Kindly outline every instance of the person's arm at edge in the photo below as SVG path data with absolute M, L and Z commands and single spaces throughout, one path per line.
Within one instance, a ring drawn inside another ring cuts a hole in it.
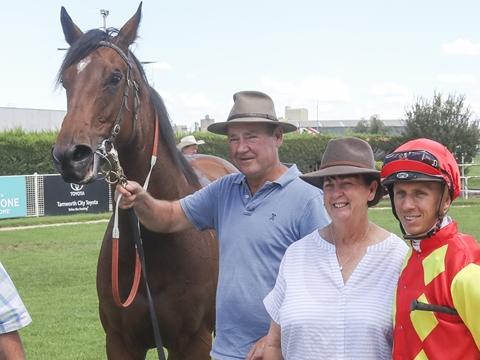
M 141 185 L 133 181 L 129 181 L 125 187 L 117 184 L 116 191 L 123 196 L 121 197 L 119 207 L 123 209 L 133 208 L 139 219 L 142 224 L 151 231 L 169 233 L 181 231 L 193 227 L 193 225 L 186 216 L 180 204 L 179 200 L 173 201 L 159 200 L 152 197 L 148 192 L 143 189 Z
M 264 351 L 264 355 L 263 360 L 283 360 L 281 349 L 281 328 L 277 323 L 272 320 L 270 326 L 269 331 L 266 338 L 266 342 Z
M 456 274 L 451 285 L 451 293 L 454 305 L 459 314 L 459 315 L 469 330 L 477 346 L 478 350 L 480 350 L 480 324 L 478 320 L 478 315 L 480 300 L 480 290 L 478 287 L 478 283 L 480 279 L 480 264 L 470 263 Z
M 18 331 L 14 331 L 6 333 L 0 334 L 0 359 L 5 360 L 25 360 L 25 355 L 22 343 Z

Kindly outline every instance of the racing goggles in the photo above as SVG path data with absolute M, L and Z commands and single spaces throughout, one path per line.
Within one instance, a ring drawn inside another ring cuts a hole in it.
M 396 152 L 392 153 L 385 156 L 383 163 L 384 166 L 394 161 L 403 160 L 411 160 L 420 162 L 430 166 L 434 168 L 439 169 L 439 163 L 436 157 L 430 153 L 424 150 L 412 150 L 414 151 Z

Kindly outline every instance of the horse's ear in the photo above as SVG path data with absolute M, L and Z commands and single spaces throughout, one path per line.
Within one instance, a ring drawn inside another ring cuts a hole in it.
M 137 31 L 140 23 L 141 17 L 142 2 L 140 2 L 139 6 L 136 12 L 123 26 L 120 30 L 117 36 L 115 41 L 118 46 L 126 50 L 129 46 L 129 45 L 133 43 L 137 36 Z
M 68 44 L 72 45 L 75 41 L 83 35 L 83 33 L 75 23 L 74 25 L 74 23 L 64 7 L 62 5 L 61 10 L 61 16 L 60 16 L 62 27 L 64 33 L 65 39 L 66 40 Z

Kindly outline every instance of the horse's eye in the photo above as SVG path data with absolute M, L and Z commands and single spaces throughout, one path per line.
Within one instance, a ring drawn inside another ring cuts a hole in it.
M 115 71 L 110 77 L 108 81 L 108 85 L 109 85 L 113 86 L 118 84 L 121 80 L 123 76 L 121 72 L 117 71 Z

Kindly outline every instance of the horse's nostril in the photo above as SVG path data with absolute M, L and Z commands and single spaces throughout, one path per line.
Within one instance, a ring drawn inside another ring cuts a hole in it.
M 90 157 L 93 153 L 90 147 L 85 145 L 75 145 L 72 152 L 72 161 L 76 162 L 81 161 L 85 159 Z

